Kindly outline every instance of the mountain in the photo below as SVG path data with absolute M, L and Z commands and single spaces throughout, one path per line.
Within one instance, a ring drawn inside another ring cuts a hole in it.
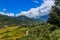
M 16 19 L 24 22 L 25 23 L 32 23 L 36 22 L 36 20 L 32 18 L 27 17 L 23 15 L 16 17 Z
M 47 21 L 47 15 L 35 18 L 30 18 L 23 15 L 17 17 L 13 17 L 4 15 L 0 15 L 0 26 L 3 25 L 13 26 L 11 25 L 15 26 L 16 25 L 29 24 L 33 24 L 40 23 L 44 21 L 44 23 L 46 19 Z
M 27 24 L 32 24 L 36 22 L 37 21 L 33 19 L 22 15 L 23 16 L 13 17 L 8 16 L 4 15 L 0 15 L 0 25 L 10 25 L 8 26 L 12 25 L 16 25 Z
M 35 20 L 41 21 L 42 22 L 46 22 L 48 19 L 49 15 L 46 15 L 42 16 L 37 16 Z

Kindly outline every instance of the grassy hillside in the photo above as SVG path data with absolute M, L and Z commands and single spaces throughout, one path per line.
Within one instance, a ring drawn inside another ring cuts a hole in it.
M 60 31 L 59 33 L 60 29 L 60 28 L 53 28 L 57 25 L 46 24 L 48 25 L 44 24 L 38 24 L 40 25 L 35 25 L 31 27 L 30 26 L 26 27 L 22 26 L 24 27 L 14 26 L 16 27 L 7 27 L 0 29 L 0 40 L 60 40 Z
M 25 36 L 25 31 L 29 28 L 22 27 L 24 28 L 16 27 L 6 27 L 8 28 L 4 28 L 0 29 L 0 40 L 17 40 L 15 39 L 20 38 L 24 36 Z
M 42 22 L 40 21 L 38 21 L 32 18 L 27 17 L 22 15 L 23 16 L 13 17 L 12 17 L 4 15 L 0 15 L 0 28 L 6 27 L 7 25 L 7 27 L 14 26 L 20 26 L 24 24 L 27 25 L 38 23 Z
M 28 36 L 23 37 L 17 40 L 60 40 L 60 31 L 59 33 L 60 29 L 60 28 L 56 29 L 52 27 L 54 27 L 54 25 L 42 25 L 38 26 L 31 28 Z

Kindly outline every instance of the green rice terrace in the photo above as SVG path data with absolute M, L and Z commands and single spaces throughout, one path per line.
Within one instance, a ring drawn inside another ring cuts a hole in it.
M 25 31 L 29 29 L 24 27 L 23 28 L 15 27 L 6 27 L 8 28 L 4 28 L 0 29 L 0 40 L 17 40 L 15 39 L 20 38 L 24 36 L 25 36 Z
M 38 24 L 40 25 L 35 25 L 27 27 L 25 26 L 26 27 L 17 26 L 13 27 L 9 27 L 1 28 L 0 31 L 0 40 L 60 40 L 60 28 L 56 29 L 58 28 L 55 28 L 55 25 L 47 24 L 48 25 L 44 24 Z

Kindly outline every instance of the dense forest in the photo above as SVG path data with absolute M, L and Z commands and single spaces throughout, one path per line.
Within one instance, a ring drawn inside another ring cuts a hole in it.
M 7 16 L 9 17 L 1 15 L 0 16 L 0 40 L 60 40 L 60 0 L 56 0 L 55 3 L 54 7 L 53 5 L 49 14 L 49 17 L 47 21 L 43 22 L 30 18 L 29 18 L 25 16 L 13 17 L 11 17 Z

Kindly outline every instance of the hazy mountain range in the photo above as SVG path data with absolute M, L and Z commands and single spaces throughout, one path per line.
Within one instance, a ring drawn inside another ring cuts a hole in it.
M 46 22 L 48 18 L 48 15 L 36 17 L 37 18 L 30 18 L 26 16 L 22 15 L 17 17 L 8 16 L 4 15 L 0 15 L 0 24 L 5 24 L 3 25 L 8 24 L 18 24 L 16 25 L 20 24 L 24 24 L 33 23 L 37 22 L 35 23 Z

